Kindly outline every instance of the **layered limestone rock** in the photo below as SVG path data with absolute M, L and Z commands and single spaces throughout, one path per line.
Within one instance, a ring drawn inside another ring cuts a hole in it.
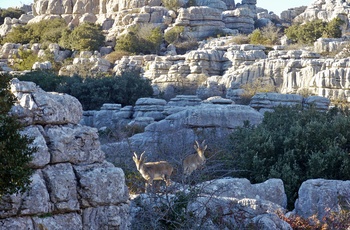
M 84 52 L 80 52 L 79 57 L 74 57 L 72 65 L 68 65 L 61 68 L 59 71 L 58 75 L 68 76 L 72 76 L 76 75 L 85 76 L 87 75 L 94 76 L 98 75 L 102 73 L 106 73 L 110 68 L 111 67 L 111 63 L 107 60 L 101 57 L 101 56 L 97 51 L 93 53 L 86 51 L 82 51 Z
M 305 22 L 307 21 L 311 21 L 316 19 L 320 19 L 327 22 L 337 17 L 344 21 L 342 28 L 344 32 L 349 30 L 349 17 L 348 17 L 350 10 L 350 3 L 349 1 L 339 0 L 315 0 L 312 4 L 308 6 L 304 12 L 296 17 L 295 21 Z
M 139 226 L 141 223 L 138 217 L 145 214 L 152 206 L 157 211 L 160 207 L 169 206 L 178 201 L 179 196 L 187 198 L 189 202 L 181 209 L 181 215 L 186 221 L 186 223 L 179 222 L 179 225 L 183 224 L 188 228 L 193 228 L 196 226 L 201 226 L 205 229 L 230 229 L 234 228 L 241 229 L 253 228 L 275 230 L 292 230 L 291 226 L 287 223 L 279 218 L 276 212 L 285 213 L 286 199 L 283 183 L 280 179 L 269 179 L 263 183 L 255 184 L 251 184 L 247 179 L 229 178 L 222 178 L 224 179 L 213 180 L 198 184 L 192 187 L 191 193 L 188 188 L 181 188 L 180 195 L 171 194 L 163 195 L 141 194 L 133 198 L 131 202 L 131 212 L 133 217 L 132 222 L 133 226 Z M 177 223 L 177 219 L 168 218 L 169 222 L 173 221 Z M 158 212 L 153 212 L 152 215 L 157 216 Z M 162 211 L 161 215 L 166 214 Z
M 185 155 L 191 153 L 194 141 L 198 139 L 207 139 L 207 143 L 211 143 L 211 145 L 220 145 L 221 141 L 237 127 L 243 126 L 244 122 L 248 120 L 252 124 L 259 124 L 264 116 L 257 111 L 248 106 L 229 104 L 219 104 L 205 103 L 195 106 L 182 106 L 180 102 L 178 106 L 172 105 L 167 108 L 165 113 L 169 115 L 164 119 L 146 126 L 144 132 L 131 136 L 128 140 L 114 143 L 109 143 L 102 146 L 102 150 L 106 153 L 107 159 L 112 162 L 122 163 L 125 165 L 133 165 L 131 152 L 141 152 L 146 151 L 150 161 L 162 155 L 166 159 L 174 159 L 174 163 L 178 164 Z
M 128 207 L 128 190 L 125 184 L 125 178 L 122 170 L 105 161 L 105 155 L 101 150 L 96 128 L 79 125 L 82 114 L 82 107 L 78 100 L 66 94 L 47 93 L 31 82 L 22 82 L 14 78 L 11 83 L 11 90 L 19 101 L 12 108 L 11 113 L 16 115 L 27 125 L 21 133 L 34 138 L 33 145 L 39 148 L 29 165 L 34 169 L 29 190 L 22 194 L 5 195 L 0 202 L 0 225 L 2 229 L 92 229 L 112 228 L 117 229 L 128 229 L 130 224 Z
M 329 180 L 321 179 L 311 179 L 313 180 L 308 180 L 302 183 L 298 193 L 298 198 L 295 203 L 295 208 L 292 213 L 301 216 L 306 219 L 315 215 L 318 219 L 322 219 L 323 217 L 328 215 L 333 212 L 338 212 L 342 209 L 347 209 L 349 202 L 350 196 L 349 198 L 350 181 Z

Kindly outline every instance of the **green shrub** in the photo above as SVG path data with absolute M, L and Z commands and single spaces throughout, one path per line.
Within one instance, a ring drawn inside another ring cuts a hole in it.
M 235 167 L 239 172 L 233 176 L 241 176 L 249 179 L 253 183 L 262 182 L 270 178 L 281 178 L 284 183 L 286 192 L 288 199 L 288 207 L 291 209 L 297 196 L 298 190 L 302 182 L 308 179 L 317 178 L 344 180 L 349 180 L 350 176 L 350 160 L 349 156 L 350 136 L 350 132 L 348 128 L 350 124 L 349 111 L 341 111 L 335 108 L 327 113 L 317 111 L 313 108 L 306 110 L 301 110 L 297 108 L 283 107 L 277 107 L 274 112 L 265 114 L 262 124 L 255 127 L 248 124 L 244 127 L 239 129 L 231 135 L 231 146 L 232 154 L 226 155 L 229 168 Z
M 61 18 L 56 18 L 51 20 L 43 20 L 37 23 L 28 24 L 24 26 L 15 27 L 4 37 L 3 43 L 6 42 L 26 44 L 27 43 L 58 43 L 61 36 L 62 32 L 67 26 L 66 22 Z
M 23 128 L 23 125 L 18 121 L 16 117 L 8 115 L 10 110 L 15 101 L 15 99 L 9 88 L 9 83 L 10 77 L 5 75 L 0 75 L 0 147 L 1 151 L 0 152 L 0 198 L 7 193 L 11 193 L 22 192 L 26 190 L 30 183 L 30 178 L 32 171 L 27 164 L 32 160 L 32 154 L 36 151 L 36 147 L 30 147 L 34 140 L 20 134 L 20 132 Z
M 9 43 L 17 43 L 26 44 L 30 43 L 31 39 L 30 35 L 26 26 L 19 25 L 21 26 L 13 27 L 12 29 L 2 40 L 2 44 Z
M 342 36 L 340 27 L 344 22 L 338 18 L 336 18 L 331 21 L 327 23 L 320 20 L 316 20 L 302 24 L 296 24 L 291 26 L 285 30 L 286 36 L 294 42 L 297 43 L 307 44 L 311 44 L 317 40 L 317 39 L 322 37 L 326 37 L 331 38 L 329 37 L 338 38 Z
M 280 35 L 279 28 L 276 27 L 276 26 L 271 23 L 261 29 L 257 29 L 255 30 L 249 35 L 250 43 L 254 44 L 271 45 L 277 44 L 279 43 Z
M 162 3 L 165 8 L 169 10 L 173 10 L 173 11 L 177 12 L 177 10 L 181 7 L 179 3 L 179 1 L 175 0 L 162 0 Z
M 99 26 L 92 23 L 84 23 L 74 28 L 71 32 L 68 30 L 64 30 L 61 38 L 59 42 L 59 43 L 63 48 L 75 50 L 80 51 L 88 50 L 91 51 L 98 50 L 104 43 L 105 36 L 102 33 L 102 28 Z
M 25 12 L 19 9 L 14 8 L 10 7 L 11 8 L 4 9 L 0 9 L 0 24 L 1 26 L 4 22 L 4 19 L 7 17 L 13 18 L 17 18 L 18 19 L 23 14 L 25 14 Z
M 153 94 L 153 90 L 149 80 L 140 77 L 138 71 L 126 72 L 120 76 L 110 77 L 94 77 L 96 78 L 88 77 L 84 78 L 79 76 L 70 77 L 58 76 L 51 72 L 45 72 L 39 71 L 21 76 L 15 76 L 21 80 L 31 81 L 34 82 L 44 90 L 70 94 L 78 99 L 82 105 L 84 110 L 94 110 L 99 109 L 105 103 L 116 103 L 124 105 L 134 105 L 137 99 L 143 97 L 151 97 Z
M 33 65 L 38 59 L 37 55 L 36 55 L 31 51 L 33 50 L 26 50 L 22 48 L 21 47 L 18 51 L 18 55 L 19 57 L 14 59 L 13 69 L 21 71 L 27 70 L 31 70 Z
M 169 43 L 170 44 L 174 43 L 178 41 L 179 41 L 180 35 L 184 30 L 184 27 L 182 26 L 175 26 L 169 30 L 168 29 L 164 35 L 164 37 L 165 41 Z
M 116 51 L 124 51 L 132 53 L 157 54 L 159 50 L 163 37 L 160 27 L 154 27 L 154 25 L 148 24 L 140 26 L 134 26 L 130 28 L 127 34 L 120 36 L 117 40 L 115 48 Z
M 114 51 L 106 55 L 105 58 L 107 60 L 111 63 L 115 63 L 117 60 L 121 60 L 122 58 L 122 57 L 126 56 L 130 56 L 130 53 L 126 51 L 120 50 L 116 51 Z

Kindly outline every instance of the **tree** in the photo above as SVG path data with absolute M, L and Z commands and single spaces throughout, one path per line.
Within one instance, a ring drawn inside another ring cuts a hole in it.
M 349 155 L 350 145 L 350 132 L 347 127 L 349 127 L 350 123 L 349 111 L 342 111 L 335 108 L 326 113 L 317 111 L 313 108 L 302 110 L 298 108 L 282 107 L 277 107 L 274 112 L 266 112 L 262 123 L 256 127 L 247 124 L 232 134 L 231 139 L 231 153 L 226 155 L 227 167 L 231 169 L 234 167 L 237 171 L 234 176 L 238 176 L 248 178 L 253 183 L 262 182 L 270 178 L 281 178 L 284 183 L 290 209 L 293 205 L 299 188 L 302 182 L 308 179 L 317 178 L 344 180 L 350 180 L 350 159 Z
M 1 74 L 0 79 L 0 160 L 0 197 L 5 194 L 9 193 L 10 194 L 17 192 L 24 192 L 30 183 L 30 177 L 32 173 L 32 169 L 28 165 L 32 158 L 32 154 L 36 151 L 36 147 L 29 147 L 33 140 L 19 133 L 23 129 L 23 125 L 14 116 L 10 116 L 9 112 L 15 100 L 9 89 L 9 83 L 10 77 Z
M 97 50 L 103 45 L 104 41 L 104 34 L 103 36 L 101 27 L 92 23 L 83 23 L 75 28 L 70 32 L 66 30 L 64 30 L 64 32 L 60 41 L 59 42 L 63 47 L 63 48 L 76 50 L 81 51 L 88 50 L 92 51 Z

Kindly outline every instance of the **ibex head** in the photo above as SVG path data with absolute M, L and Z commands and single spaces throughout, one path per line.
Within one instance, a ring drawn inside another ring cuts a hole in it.
M 206 159 L 204 155 L 205 150 L 207 149 L 207 145 L 205 145 L 205 139 L 200 145 L 196 140 L 194 147 L 197 153 L 189 155 L 184 159 L 183 164 L 184 172 L 185 176 L 189 176 L 192 172 L 198 168 L 202 167 L 205 163 Z
M 167 161 L 149 162 L 145 163 L 146 158 L 144 156 L 145 152 L 144 152 L 140 155 L 140 159 L 134 151 L 134 154 L 133 159 L 136 165 L 137 170 L 139 171 L 145 180 L 147 180 L 148 185 L 152 185 L 154 179 L 155 180 L 164 180 L 168 186 L 169 184 L 170 186 L 170 177 L 172 173 L 173 169 L 173 168 Z

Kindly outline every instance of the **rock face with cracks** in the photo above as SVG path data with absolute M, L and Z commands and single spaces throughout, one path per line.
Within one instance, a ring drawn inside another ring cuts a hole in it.
M 42 90 L 33 83 L 29 82 L 22 82 L 13 78 L 11 85 L 11 90 L 18 100 L 10 112 L 16 115 L 27 125 L 21 133 L 34 138 L 33 145 L 38 147 L 38 151 L 33 156 L 30 166 L 34 169 L 29 190 L 22 194 L 6 194 L 0 202 L 0 229 L 102 229 L 106 228 L 113 229 L 129 229 L 130 224 L 128 198 L 128 190 L 125 183 L 124 171 L 105 161 L 105 155 L 101 150 L 96 128 L 79 125 L 82 114 L 82 107 L 76 98 L 66 94 L 48 93 Z

